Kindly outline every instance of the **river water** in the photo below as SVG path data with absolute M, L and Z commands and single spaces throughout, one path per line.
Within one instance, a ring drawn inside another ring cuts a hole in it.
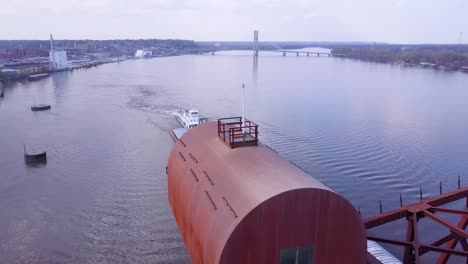
M 246 84 L 246 116 L 260 125 L 261 140 L 326 184 L 360 207 L 364 217 L 379 214 L 379 199 L 386 210 L 398 207 L 401 193 L 405 204 L 418 201 L 421 186 L 425 197 L 438 194 L 440 180 L 445 191 L 457 188 L 457 176 L 461 175 L 463 186 L 468 182 L 468 110 L 468 74 L 411 68 L 326 57 L 284 56 L 274 53 L 263 53 L 256 62 L 249 52 L 221 52 L 214 55 L 196 55 L 128 61 L 72 72 L 61 72 L 41 81 L 18 83 L 5 88 L 5 99 L 0 99 L 0 255 L 3 263 L 188 263 L 189 259 L 168 204 L 165 169 L 168 155 L 173 143 L 168 132 L 178 126 L 171 113 L 179 108 L 197 107 L 202 115 L 213 119 L 241 114 L 241 85 Z M 29 149 L 47 150 L 48 164 L 33 167 L 23 164 L 23 143 Z M 45 112 L 31 112 L 29 108 L 33 101 L 52 104 L 52 110 Z M 403 235 L 403 230 L 393 229 L 392 235 Z

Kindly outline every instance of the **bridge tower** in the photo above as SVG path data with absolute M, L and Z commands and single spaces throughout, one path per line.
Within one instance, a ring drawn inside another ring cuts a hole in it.
M 254 56 L 258 56 L 259 49 L 258 36 L 258 30 L 254 30 L 254 39 L 253 50 Z

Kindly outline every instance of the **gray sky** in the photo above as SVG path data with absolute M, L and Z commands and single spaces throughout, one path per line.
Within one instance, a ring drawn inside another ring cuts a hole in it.
M 135 0 L 131 1 L 121 0 L 0 0 L 0 39 L 47 39 L 49 33 L 53 33 L 56 39 L 66 39 L 163 38 L 176 38 L 200 40 L 245 41 L 252 39 L 254 29 L 260 29 L 260 41 L 378 41 L 394 43 L 458 43 L 459 32 L 465 32 L 464 43 L 468 43 L 468 0 L 229 0 Z

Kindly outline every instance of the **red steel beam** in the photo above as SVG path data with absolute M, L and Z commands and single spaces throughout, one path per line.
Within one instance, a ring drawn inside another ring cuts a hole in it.
M 468 257 L 468 251 L 462 251 L 446 248 L 441 248 L 436 246 L 420 244 L 420 250 L 426 253 L 430 251 L 453 254 L 455 255 L 464 256 Z M 375 237 L 369 236 L 368 239 L 373 241 L 396 245 L 401 246 L 412 246 L 412 243 L 410 243 L 403 241 L 390 239 Z
M 364 224 L 366 229 L 370 229 L 387 223 L 407 217 L 409 214 L 407 210 L 405 209 L 398 209 L 373 217 L 364 220 Z
M 424 214 L 435 221 L 445 226 L 450 229 L 453 233 L 460 237 L 467 238 L 468 238 L 468 233 L 467 233 L 461 228 L 457 226 L 455 226 L 451 223 L 441 218 L 434 214 L 433 214 L 426 210 L 424 210 Z
M 437 264 L 446 264 L 450 256 L 450 253 L 446 252 L 442 252 L 444 253 L 440 255 L 438 259 Z M 468 224 L 468 216 L 463 216 L 460 220 L 457 226 L 460 228 L 461 228 L 465 229 Z M 445 249 L 449 250 L 453 250 L 456 246 L 458 242 L 459 241 L 455 239 L 450 241 L 449 241 L 446 246 Z
M 437 263 L 442 264 L 446 263 L 451 255 L 455 255 L 468 257 L 468 242 L 466 241 L 468 234 L 465 230 L 468 225 L 468 210 L 460 210 L 438 207 L 464 198 L 465 197 L 468 209 L 468 186 L 448 193 L 444 194 L 393 210 L 383 214 L 365 219 L 363 221 L 366 230 L 370 229 L 404 218 L 408 220 L 407 228 L 406 241 L 368 236 L 369 240 L 401 246 L 405 247 L 404 258 L 404 263 L 420 263 L 420 256 L 432 251 L 441 253 Z M 440 224 L 450 229 L 450 234 L 438 240 L 430 245 L 422 245 L 419 238 L 417 223 L 419 218 L 427 217 Z M 435 214 L 436 212 L 463 215 L 457 226 L 456 226 Z M 459 241 L 463 247 L 463 251 L 454 249 Z M 438 247 L 444 245 L 445 243 L 445 247 Z
M 450 234 L 446 236 L 437 241 L 430 245 L 433 246 L 440 246 L 456 238 L 452 235 L 454 234 Z
M 468 197 L 468 187 L 464 187 L 455 191 L 440 195 L 434 198 L 427 199 L 420 202 L 399 208 L 388 212 L 383 214 L 368 218 L 363 220 L 366 229 L 369 229 L 409 216 L 409 211 L 413 211 L 418 208 L 421 204 L 428 204 L 432 207 L 437 207 L 463 198 Z
M 461 256 L 466 257 L 468 257 L 468 253 L 467 251 L 463 251 L 452 249 L 443 248 L 426 245 L 421 245 L 421 248 L 424 248 L 430 251 L 438 252 L 448 254 Z M 441 262 L 436 262 L 439 263 Z
M 451 255 L 451 253 L 447 251 L 449 250 L 453 250 L 456 246 L 458 242 L 459 241 L 455 239 L 453 240 L 452 240 L 446 245 L 445 250 L 448 250 L 444 252 L 440 252 L 442 253 L 444 253 L 439 256 L 437 263 L 438 264 L 446 264 L 449 259 Z M 427 249 L 431 251 L 433 250 L 431 249 Z
M 452 240 L 454 239 L 454 238 L 453 234 L 450 234 L 446 236 L 431 244 L 431 246 L 435 246 L 437 247 L 447 243 Z M 425 250 L 420 250 L 420 255 L 422 255 L 430 251 L 423 249 Z
M 413 244 L 415 259 L 415 264 L 420 264 L 420 250 L 421 244 L 419 239 L 419 235 L 417 225 L 418 218 L 416 212 L 413 212 L 413 216 L 411 220 L 412 220 L 413 225 L 413 229 L 414 237 Z
M 461 239 L 460 241 L 459 239 L 461 246 L 462 244 L 462 248 L 466 251 L 468 251 L 468 244 L 465 239 Z
M 464 187 L 455 191 L 440 195 L 434 198 L 433 198 L 426 200 L 426 203 L 430 204 L 431 206 L 436 207 L 467 197 L 468 197 L 468 187 Z
M 405 263 L 412 262 L 412 261 L 414 257 L 413 253 L 413 249 L 412 244 L 411 245 L 407 245 L 405 246 L 404 255 L 404 261 Z M 409 242 L 413 242 L 414 238 L 413 226 L 412 221 L 409 220 L 411 219 L 408 219 L 407 224 L 407 228 L 406 241 Z
M 453 214 L 468 215 L 468 211 L 459 210 L 446 208 L 436 207 L 432 208 L 431 207 L 431 211 L 447 213 Z

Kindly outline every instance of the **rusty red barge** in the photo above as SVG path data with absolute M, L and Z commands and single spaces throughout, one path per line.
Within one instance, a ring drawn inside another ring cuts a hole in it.
M 240 117 L 220 119 L 192 128 L 179 137 L 175 137 L 176 142 L 169 156 L 167 169 L 169 202 L 188 251 L 194 264 L 256 264 L 260 263 L 299 264 L 369 263 L 373 264 L 402 263 L 375 242 L 402 246 L 404 250 L 403 263 L 422 263 L 419 257 L 429 252 L 440 252 L 438 263 L 446 263 L 451 255 L 468 257 L 468 233 L 464 230 L 468 224 L 468 211 L 442 208 L 444 204 L 468 197 L 468 189 L 463 189 L 370 218 L 362 220 L 359 213 L 350 202 L 327 186 L 319 182 L 293 163 L 286 160 L 268 146 L 259 143 L 258 125 Z M 417 222 L 423 218 L 429 218 L 449 229 L 448 235 L 431 244 L 424 244 L 419 240 Z M 395 240 L 368 235 L 367 230 L 399 219 L 407 219 L 407 235 L 405 240 Z M 435 213 L 459 214 L 461 218 L 457 225 L 450 224 Z M 454 249 L 458 242 L 463 249 Z

